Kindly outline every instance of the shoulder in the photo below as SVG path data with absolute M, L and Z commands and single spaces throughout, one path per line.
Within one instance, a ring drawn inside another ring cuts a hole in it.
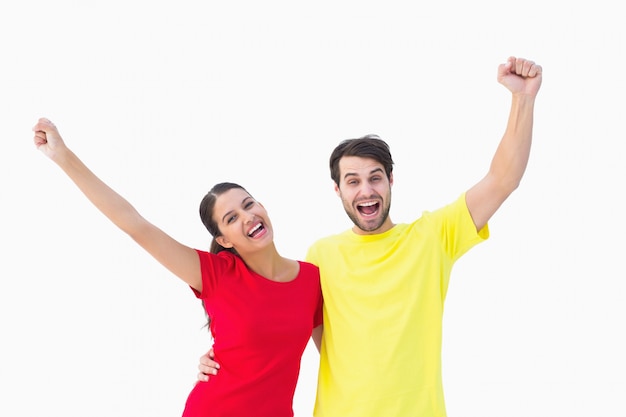
M 319 268 L 316 265 L 306 261 L 302 261 L 298 261 L 300 267 L 299 272 L 297 278 L 294 282 L 298 282 L 298 287 L 303 288 L 305 287 L 309 290 L 321 291 L 320 276 Z
M 245 267 L 245 264 L 239 256 L 229 251 L 222 251 L 216 254 L 201 250 L 195 249 L 200 259 L 202 269 L 208 269 L 206 268 L 224 270 L 228 269 Z
M 221 259 L 233 261 L 240 257 L 233 253 L 229 251 L 222 251 L 216 254 L 203 250 L 199 249 L 195 249 L 195 250 L 198 254 L 200 258 L 209 259 Z
M 434 210 L 427 210 L 423 211 L 421 216 L 411 224 L 418 224 L 422 222 L 436 221 L 441 219 L 450 218 L 455 218 L 459 216 L 463 216 L 464 214 L 469 213 L 465 198 L 465 193 L 462 193 L 457 199 Z
M 335 243 L 346 239 L 353 235 L 352 229 L 348 229 L 339 233 L 328 235 L 324 237 L 319 238 L 309 247 L 317 247 Z
M 308 275 L 311 274 L 315 275 L 315 274 L 319 275 L 319 268 L 311 262 L 299 260 L 298 262 L 300 266 L 300 272 Z

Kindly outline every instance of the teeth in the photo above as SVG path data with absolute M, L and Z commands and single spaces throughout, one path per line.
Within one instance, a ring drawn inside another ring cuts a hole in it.
M 365 203 L 360 203 L 359 206 L 363 207 L 376 205 L 378 203 L 376 202 L 367 202 Z
M 261 223 L 258 223 L 248 234 L 248 236 L 250 236 L 257 230 L 262 227 Z

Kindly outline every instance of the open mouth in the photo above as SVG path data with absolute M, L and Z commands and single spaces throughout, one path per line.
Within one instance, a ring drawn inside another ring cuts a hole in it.
M 265 229 L 265 228 L 261 222 L 259 222 L 248 232 L 248 236 L 253 238 L 257 236 L 262 233 Z
M 360 214 L 366 217 L 373 216 L 374 216 L 378 213 L 379 207 L 379 203 L 377 202 L 365 202 L 363 203 L 359 203 L 356 207 Z

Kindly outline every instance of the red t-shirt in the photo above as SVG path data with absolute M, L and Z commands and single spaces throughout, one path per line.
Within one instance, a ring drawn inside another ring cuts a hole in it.
M 249 270 L 240 257 L 226 251 L 215 255 L 198 250 L 201 264 L 203 293 L 194 292 L 202 301 L 211 320 L 210 329 L 213 336 L 215 359 L 221 366 L 218 375 L 210 377 L 209 382 L 198 382 L 188 397 L 183 417 L 239 417 L 293 417 L 292 401 L 299 373 L 301 356 L 310 338 L 312 329 L 322 323 L 322 299 L 318 267 L 300 260 L 300 271 L 297 277 L 289 282 L 274 282 Z

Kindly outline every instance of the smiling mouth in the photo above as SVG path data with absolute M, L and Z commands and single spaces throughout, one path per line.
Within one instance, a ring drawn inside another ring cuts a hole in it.
M 251 237 L 255 237 L 265 229 L 262 223 L 259 223 L 251 229 L 248 233 L 248 236 Z
M 377 202 L 365 202 L 363 203 L 359 203 L 356 207 L 359 213 L 364 216 L 368 217 L 373 216 L 377 214 L 379 209 L 379 203 Z

